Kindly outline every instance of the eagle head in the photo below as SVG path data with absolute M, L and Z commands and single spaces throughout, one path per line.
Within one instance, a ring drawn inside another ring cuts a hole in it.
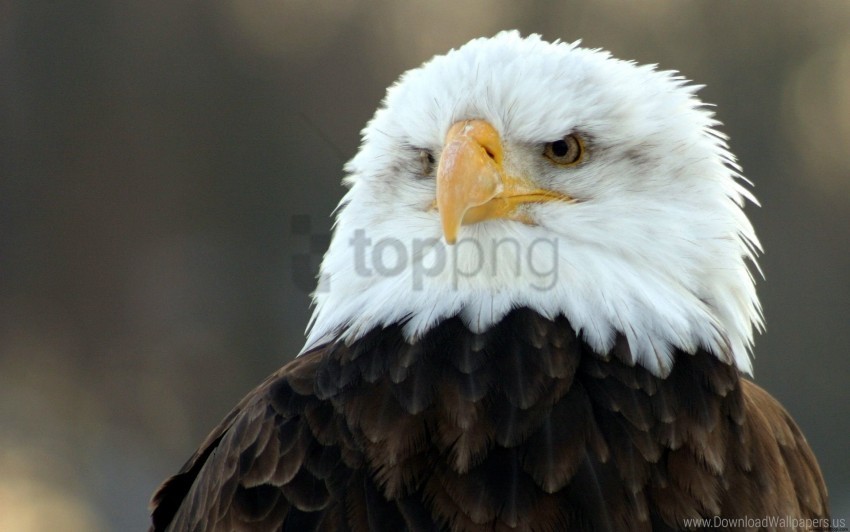
M 346 166 L 348 191 L 338 209 L 334 236 L 322 264 L 307 348 L 337 337 L 350 342 L 374 328 L 402 322 L 406 337 L 412 341 L 446 318 L 459 316 L 472 332 L 483 332 L 514 308 L 527 307 L 550 319 L 563 314 L 590 347 L 604 356 L 619 337 L 626 339 L 630 360 L 663 377 L 670 371 L 675 353 L 703 349 L 749 373 L 753 330 L 761 327 L 761 312 L 749 266 L 761 247 L 741 207 L 747 199 L 754 202 L 712 114 L 695 95 L 698 88 L 675 73 L 612 58 L 607 52 L 510 32 L 472 41 L 402 75 L 362 133 L 361 149 Z

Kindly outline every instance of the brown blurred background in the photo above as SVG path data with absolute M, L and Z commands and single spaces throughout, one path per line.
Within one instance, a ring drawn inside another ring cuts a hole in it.
M 760 262 L 767 278 L 758 284 L 769 328 L 756 342 L 756 380 L 781 400 L 806 432 L 828 480 L 835 515 L 850 517 L 850 463 L 847 450 L 850 427 L 850 250 L 850 2 L 593 2 L 424 2 L 284 0 L 55 2 L 0 1 L 0 530 L 137 530 L 146 527 L 148 498 L 159 481 L 177 470 L 206 434 L 249 389 L 301 349 L 314 273 L 328 237 L 331 211 L 343 193 L 341 165 L 358 147 L 358 134 L 390 83 L 402 72 L 473 37 L 513 28 L 609 49 L 618 57 L 659 64 L 706 85 L 701 97 L 713 103 L 763 207 L 747 208 L 767 251 Z

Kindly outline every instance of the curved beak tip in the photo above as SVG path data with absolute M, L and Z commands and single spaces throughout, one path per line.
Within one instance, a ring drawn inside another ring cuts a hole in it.
M 440 216 L 444 239 L 450 246 L 456 243 L 465 212 L 458 212 L 460 209 L 453 209 L 454 205 L 441 205 L 439 209 Z

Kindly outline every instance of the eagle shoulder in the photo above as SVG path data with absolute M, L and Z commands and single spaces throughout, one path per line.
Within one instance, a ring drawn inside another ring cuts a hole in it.
M 312 393 L 317 369 L 328 352 L 322 346 L 295 359 L 273 374 L 244 398 L 211 433 L 178 473 L 165 481 L 152 498 L 151 507 L 153 524 L 150 531 L 188 530 L 290 529 L 294 530 L 331 529 L 325 522 L 332 517 L 329 512 L 323 512 L 334 498 L 330 492 L 344 484 L 362 458 L 346 446 L 326 405 Z

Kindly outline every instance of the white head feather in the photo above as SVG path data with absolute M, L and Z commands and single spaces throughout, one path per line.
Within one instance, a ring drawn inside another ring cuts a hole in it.
M 528 307 L 549 318 L 563 313 L 591 348 L 603 354 L 611 350 L 618 333 L 627 339 L 632 359 L 658 376 L 669 373 L 676 349 L 691 353 L 702 347 L 750 374 L 753 329 L 761 327 L 761 313 L 748 263 L 761 248 L 752 227 L 741 209 L 745 199 L 756 201 L 741 185 L 739 170 L 712 115 L 694 95 L 698 89 L 674 73 L 611 58 L 608 53 L 505 31 L 492 38 L 476 39 L 403 75 L 364 130 L 362 147 L 346 167 L 349 190 L 339 207 L 333 240 L 323 260 L 306 349 L 337 337 L 349 342 L 375 327 L 402 322 L 406 336 L 413 340 L 444 319 L 458 314 L 473 332 L 483 331 L 516 307 Z M 528 207 L 533 224 L 498 219 L 462 227 L 457 245 L 446 245 L 438 213 L 433 208 L 436 182 L 422 162 L 423 152 L 439 157 L 448 128 L 460 119 L 485 119 L 499 132 L 505 151 L 505 164 L 534 178 L 536 183 L 578 199 L 576 203 L 552 202 Z M 586 161 L 574 167 L 560 168 L 541 156 L 544 144 L 578 132 L 589 142 Z

